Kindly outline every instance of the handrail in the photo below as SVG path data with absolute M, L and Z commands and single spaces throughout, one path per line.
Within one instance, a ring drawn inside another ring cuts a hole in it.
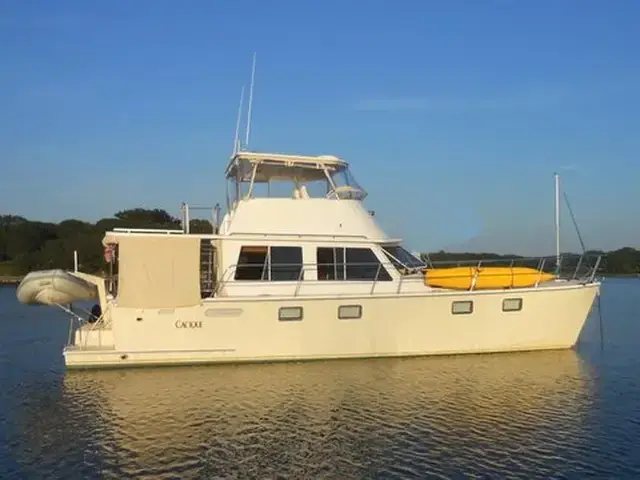
M 116 227 L 112 229 L 113 232 L 128 233 L 147 233 L 178 234 L 184 234 L 184 230 L 170 229 L 164 229 L 142 228 L 130 228 Z
M 372 284 L 370 294 L 373 295 L 375 288 L 376 284 L 377 284 L 382 267 L 382 265 L 383 264 L 379 263 L 377 268 L 376 275 Z
M 362 239 L 369 240 L 369 236 L 362 234 L 324 234 L 306 233 L 302 234 L 290 233 L 267 232 L 263 233 L 259 232 L 250 232 L 234 231 L 226 235 L 227 237 L 242 236 L 261 237 L 259 238 L 268 237 L 281 237 L 304 238 L 312 237 L 315 238 L 348 239 Z
M 524 257 L 513 259 L 485 259 L 435 261 L 432 268 L 426 266 L 409 269 L 414 273 L 419 273 L 433 269 L 453 267 L 463 267 L 467 266 L 471 267 L 484 268 L 496 266 L 503 266 L 511 269 L 519 267 L 526 267 L 538 270 L 543 270 L 547 263 L 547 260 L 552 257 Z M 378 267 L 383 266 L 392 271 L 398 271 L 393 263 L 385 260 L 381 262 L 350 262 L 346 263 L 340 262 L 324 262 L 320 263 L 314 262 L 296 262 L 271 264 L 272 267 L 289 267 L 293 268 L 312 267 L 330 267 L 336 264 L 356 267 L 367 266 Z M 262 262 L 258 263 L 238 263 L 230 265 L 226 271 L 240 267 L 266 268 L 267 263 Z M 581 267 L 585 260 L 578 257 L 577 267 Z M 535 265 L 525 265 L 535 259 L 538 263 Z M 596 260 L 601 258 L 601 255 L 595 255 Z M 572 272 L 575 272 L 576 268 L 570 267 Z M 588 267 L 589 273 L 594 267 Z M 573 278 L 573 275 L 567 275 L 567 278 Z
M 426 267 L 413 269 L 404 275 L 402 270 L 386 258 L 383 262 L 361 262 L 337 263 L 333 262 L 319 263 L 287 263 L 269 264 L 268 262 L 231 264 L 222 274 L 215 286 L 215 295 L 219 294 L 229 283 L 237 283 L 244 286 L 253 285 L 260 285 L 264 286 L 266 282 L 274 285 L 289 282 L 296 282 L 294 296 L 298 296 L 303 284 L 325 284 L 332 281 L 355 283 L 371 283 L 370 295 L 375 293 L 378 283 L 382 281 L 380 277 L 384 269 L 388 272 L 394 272 L 398 278 L 391 277 L 391 282 L 397 281 L 397 293 L 401 292 L 403 284 L 408 281 L 417 281 L 424 283 L 424 273 L 432 268 Z M 529 272 L 518 272 L 515 268 L 531 263 L 537 262 L 536 266 L 529 266 L 539 271 L 534 287 L 539 287 L 543 273 L 555 273 L 544 268 L 549 264 L 548 259 L 557 257 L 528 257 L 487 259 L 436 261 L 432 263 L 434 268 L 445 268 L 456 265 L 463 267 L 468 266 L 472 277 L 470 291 L 475 289 L 480 271 L 489 268 L 496 265 L 503 266 L 509 269 L 513 281 L 519 275 L 529 275 Z M 576 256 L 577 262 L 575 270 L 565 259 L 564 266 L 556 275 L 558 279 L 579 281 L 581 283 L 588 283 L 593 282 L 601 261 L 602 255 L 586 255 Z M 344 277 L 336 279 L 334 275 L 324 279 L 306 275 L 309 272 L 318 272 L 319 267 L 331 267 L 329 271 L 335 271 L 335 265 L 339 265 Z M 242 267 L 260 268 L 260 279 L 235 280 L 235 272 Z M 347 278 L 348 267 L 376 267 L 376 272 L 374 276 L 365 274 L 360 278 Z M 295 278 L 276 280 L 272 280 L 273 267 L 295 269 L 287 273 L 295 274 Z M 596 256 L 596 261 L 594 265 L 586 264 L 584 275 L 578 276 L 579 271 L 585 264 L 585 258 L 589 256 Z M 553 270 L 558 270 L 554 261 Z M 504 276 L 504 271 L 495 275 Z M 438 278 L 448 278 L 445 274 Z
M 541 259 L 538 277 L 536 281 L 535 286 L 536 287 L 539 285 L 542 275 L 546 259 Z
M 298 279 L 294 296 L 297 296 L 301 287 L 302 283 L 302 279 L 304 278 L 304 273 L 305 269 L 304 267 L 300 269 L 300 272 L 298 276 Z

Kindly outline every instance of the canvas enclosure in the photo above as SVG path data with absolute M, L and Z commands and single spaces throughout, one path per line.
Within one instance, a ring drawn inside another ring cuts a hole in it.
M 143 308 L 167 308 L 192 306 L 200 303 L 200 289 L 199 266 L 200 242 L 198 238 L 182 236 L 135 236 L 117 236 L 119 252 L 119 282 L 117 302 L 120 307 Z

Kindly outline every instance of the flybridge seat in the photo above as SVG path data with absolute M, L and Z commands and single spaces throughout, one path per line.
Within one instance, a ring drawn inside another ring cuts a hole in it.
M 306 185 L 302 185 L 302 186 L 294 188 L 293 198 L 296 199 L 309 199 L 310 197 L 307 191 Z

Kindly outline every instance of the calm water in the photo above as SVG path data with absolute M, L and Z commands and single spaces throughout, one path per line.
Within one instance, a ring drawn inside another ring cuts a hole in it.
M 383 478 L 640 478 L 640 280 L 608 280 L 603 287 L 604 340 L 601 344 L 596 314 L 590 318 L 576 351 L 260 365 L 160 368 L 123 371 L 64 372 L 61 350 L 67 339 L 67 316 L 45 307 L 26 307 L 16 303 L 13 288 L 0 288 L 0 478 Z

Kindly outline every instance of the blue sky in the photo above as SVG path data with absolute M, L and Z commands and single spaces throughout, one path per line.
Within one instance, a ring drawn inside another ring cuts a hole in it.
M 0 212 L 19 214 L 35 219 L 58 221 L 70 217 L 94 220 L 134 206 L 162 207 L 177 215 L 180 201 L 210 205 L 225 198 L 222 174 L 232 146 L 240 88 L 249 79 L 252 53 L 258 53 L 251 148 L 293 153 L 336 154 L 350 160 L 355 178 L 370 192 L 367 202 L 389 234 L 405 237 L 409 249 L 462 248 L 536 254 L 553 252 L 553 171 L 559 171 L 588 247 L 610 249 L 625 245 L 640 246 L 640 54 L 640 3 L 632 0 L 445 1 L 234 1 L 116 0 L 110 2 L 9 0 L 0 3 Z M 564 209 L 563 248 L 579 249 L 568 215 Z

